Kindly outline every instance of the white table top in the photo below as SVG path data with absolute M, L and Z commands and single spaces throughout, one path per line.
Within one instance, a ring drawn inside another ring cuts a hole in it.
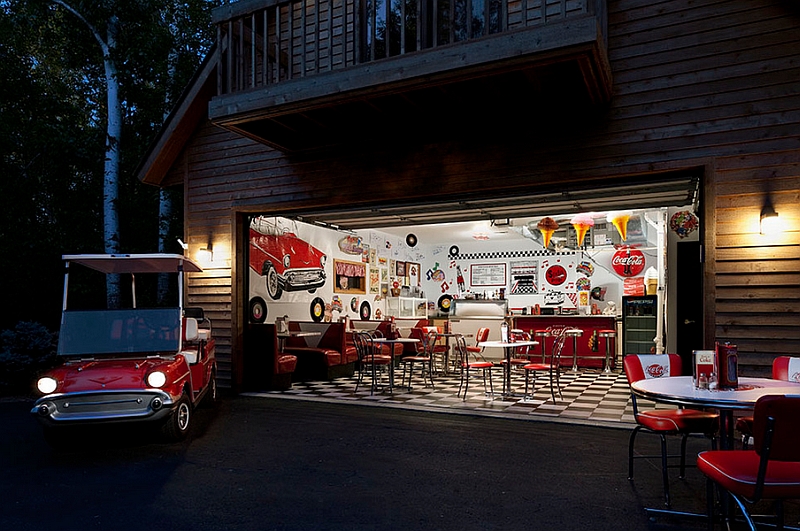
M 279 337 L 303 337 L 318 336 L 322 334 L 317 331 L 287 331 L 285 332 L 278 332 L 277 335 Z
M 486 341 L 478 343 L 478 347 L 497 347 L 501 348 L 512 347 L 519 347 L 539 345 L 538 341 L 529 340 L 531 341 L 517 341 L 513 342 L 493 341 Z
M 729 409 L 753 409 L 755 403 L 761 396 L 773 394 L 781 394 L 800 395 L 800 383 L 762 378 L 739 377 L 739 388 L 734 390 L 715 390 L 695 389 L 692 376 L 679 376 L 645 379 L 632 383 L 631 388 L 636 395 L 649 400 L 679 405 L 683 405 Z
M 393 339 L 381 337 L 382 338 L 373 338 L 372 341 L 376 343 L 415 343 L 419 342 L 419 339 L 411 338 L 399 338 Z

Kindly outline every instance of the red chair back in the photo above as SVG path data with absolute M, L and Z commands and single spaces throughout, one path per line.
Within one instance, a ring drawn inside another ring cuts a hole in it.
M 626 355 L 624 358 L 624 367 L 627 379 L 629 384 L 644 379 L 672 376 L 680 376 L 682 372 L 681 359 L 679 355 L 675 354 L 650 355 Z
M 754 414 L 754 449 L 760 456 L 764 447 L 764 438 L 765 430 L 769 418 L 774 418 L 775 424 L 769 454 L 769 460 L 800 462 L 800 415 L 800 395 L 789 396 L 785 395 L 767 395 L 760 398 L 756 403 Z
M 490 330 L 489 328 L 479 328 L 479 329 L 476 335 L 476 344 L 478 343 L 487 341 L 489 336 Z
M 778 380 L 800 382 L 800 357 L 779 356 L 773 361 L 772 372 L 772 378 Z

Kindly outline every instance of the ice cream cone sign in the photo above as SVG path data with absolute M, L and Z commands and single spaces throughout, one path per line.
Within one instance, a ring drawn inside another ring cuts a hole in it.
M 544 249 L 548 247 L 553 234 L 559 227 L 558 223 L 554 219 L 550 217 L 546 217 L 537 223 L 537 227 L 542 234 L 543 238 L 543 243 Z
M 581 247 L 583 243 L 586 234 L 590 227 L 594 227 L 594 220 L 589 214 L 579 214 L 572 218 L 571 222 L 577 234 L 577 247 Z
M 627 241 L 627 228 L 628 222 L 632 214 L 630 211 L 617 211 L 613 212 L 609 212 L 606 219 L 613 224 L 619 233 L 623 241 Z

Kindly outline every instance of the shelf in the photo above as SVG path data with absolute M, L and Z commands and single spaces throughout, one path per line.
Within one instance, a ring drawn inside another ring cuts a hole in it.
M 427 299 L 423 298 L 407 297 L 386 297 L 386 313 L 388 315 L 400 318 L 415 318 L 422 319 L 427 318 Z

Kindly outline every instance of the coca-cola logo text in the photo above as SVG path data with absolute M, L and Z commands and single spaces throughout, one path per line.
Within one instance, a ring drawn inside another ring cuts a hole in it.
M 631 277 L 639 275 L 644 270 L 645 264 L 645 257 L 641 251 L 634 249 L 623 249 L 618 251 L 613 255 L 611 263 L 614 270 L 618 275 L 625 277 Z
M 666 374 L 666 370 L 664 366 L 659 364 L 653 364 L 645 368 L 646 374 L 651 378 L 658 378 L 662 377 Z

